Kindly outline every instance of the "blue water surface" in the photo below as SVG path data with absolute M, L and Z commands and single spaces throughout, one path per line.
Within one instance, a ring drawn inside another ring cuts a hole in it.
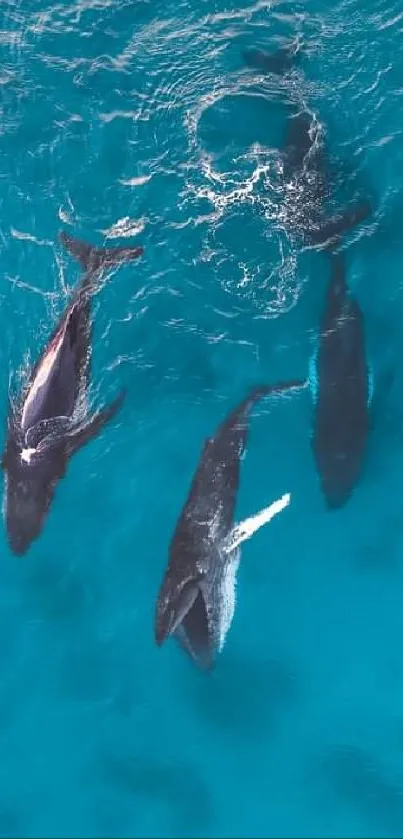
M 5 426 L 9 385 L 37 357 L 81 272 L 57 241 L 61 229 L 94 243 L 140 243 L 146 250 L 140 262 L 121 267 L 94 301 L 93 400 L 101 405 L 125 385 L 129 394 L 117 421 L 76 456 L 59 488 L 43 533 L 23 560 L 12 556 L 2 531 L 0 573 L 0 836 L 52 837 L 395 837 L 403 835 L 403 591 L 401 485 L 403 462 L 402 357 L 403 17 L 400 0 L 240 0 L 59 0 L 2 0 L 0 11 L 0 253 L 0 420 Z M 375 209 L 371 222 L 349 237 L 348 280 L 364 311 L 369 355 L 374 369 L 374 423 L 363 477 L 347 506 L 330 514 L 325 508 L 310 446 L 312 404 L 307 389 L 288 398 L 262 402 L 254 412 L 247 455 L 243 462 L 237 516 L 244 519 L 289 490 L 292 505 L 243 547 L 236 616 L 223 653 L 210 676 L 198 670 L 172 641 L 157 650 L 153 634 L 155 601 L 167 560 L 168 546 L 205 439 L 254 384 L 307 376 L 330 271 L 323 255 L 302 250 L 273 219 L 275 196 L 274 162 L 284 129 L 285 103 L 289 95 L 308 106 L 325 127 L 330 152 L 347 165 L 371 194 Z M 309 48 L 287 87 L 244 64 L 242 52 L 249 47 L 276 48 L 283 38 L 297 38 Z

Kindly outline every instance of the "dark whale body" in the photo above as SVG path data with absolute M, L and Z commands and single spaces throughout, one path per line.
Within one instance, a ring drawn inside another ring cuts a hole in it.
M 155 623 L 155 641 L 159 646 L 171 635 L 175 636 L 185 650 L 198 665 L 207 669 L 212 666 L 216 652 L 220 650 L 234 613 L 226 600 L 231 600 L 232 594 L 227 588 L 235 585 L 234 573 L 239 562 L 238 551 L 225 552 L 223 546 L 233 530 L 235 509 L 240 478 L 240 464 L 247 440 L 249 414 L 257 400 L 267 395 L 305 386 L 305 382 L 294 381 L 276 385 L 257 388 L 234 410 L 220 426 L 214 436 L 206 441 L 187 499 L 180 516 L 169 548 L 169 561 L 157 601 Z
M 370 404 L 372 393 L 372 380 L 366 356 L 364 322 L 363 315 L 358 303 L 347 288 L 344 256 L 335 253 L 332 258 L 332 274 L 321 324 L 317 351 L 311 362 L 310 381 L 314 399 L 314 420 L 312 438 L 312 445 L 324 495 L 329 509 L 341 507 L 348 499 L 361 474 L 370 426 Z
M 338 242 L 341 237 L 369 218 L 372 211 L 372 206 L 369 200 L 360 201 L 330 216 L 326 215 L 326 202 L 332 197 L 332 183 L 333 177 L 320 127 L 310 112 L 302 110 L 288 118 L 282 151 L 284 197 L 282 221 L 293 235 L 297 235 L 307 244 L 313 246 L 330 246 Z
M 35 366 L 20 397 L 10 404 L 6 443 L 2 464 L 5 475 L 5 493 L 4 510 L 8 540 L 12 551 L 18 555 L 24 554 L 32 542 L 40 534 L 58 482 L 65 474 L 69 458 L 87 442 L 97 435 L 118 411 L 123 399 L 123 392 L 110 404 L 91 416 L 86 415 L 85 402 L 90 380 L 91 340 L 92 335 L 91 300 L 101 273 L 120 262 L 136 259 L 142 254 L 144 248 L 95 248 L 62 232 L 60 239 L 69 252 L 79 259 L 85 270 L 83 278 Z
M 281 223 L 293 238 L 297 237 L 309 246 L 328 246 L 369 218 L 372 212 L 372 203 L 367 199 L 361 200 L 331 215 L 326 213 L 326 202 L 331 198 L 333 189 L 333 175 L 322 135 L 322 128 L 307 108 L 298 109 L 293 103 L 287 119 L 281 152 L 282 172 L 282 192 Z M 243 53 L 248 64 L 260 70 L 280 76 L 287 74 L 305 53 L 303 47 L 296 51 L 291 47 L 285 47 L 272 54 L 257 50 L 249 50 Z

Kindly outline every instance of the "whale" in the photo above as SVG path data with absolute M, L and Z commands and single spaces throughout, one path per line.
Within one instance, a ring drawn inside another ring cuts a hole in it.
M 333 247 L 342 237 L 370 218 L 373 211 L 372 201 L 367 196 L 339 209 L 335 212 L 328 213 L 328 203 L 334 194 L 335 182 L 335 166 L 331 165 L 324 137 L 324 127 L 302 101 L 294 101 L 295 97 L 286 103 L 287 115 L 285 129 L 280 151 L 280 182 L 282 202 L 278 220 L 291 238 L 299 240 L 308 247 Z M 244 52 L 244 59 L 248 65 L 261 71 L 283 77 L 298 64 L 305 51 L 302 46 L 297 50 L 291 46 L 282 48 L 272 54 L 252 49 Z
M 143 252 L 143 247 L 120 247 L 112 248 L 94 247 L 62 231 L 59 238 L 62 244 L 72 256 L 79 260 L 84 270 L 82 278 L 20 392 L 9 399 L 5 447 L 2 458 L 2 467 L 4 474 L 4 490 L 3 513 L 9 546 L 14 554 L 22 556 L 41 533 L 59 481 L 65 476 L 69 460 L 85 444 L 97 436 L 120 409 L 125 395 L 123 391 L 109 404 L 90 414 L 86 403 L 90 384 L 92 335 L 91 298 L 98 288 L 101 275 L 120 263 L 138 259 Z
M 170 543 L 168 563 L 157 598 L 154 629 L 156 646 L 160 646 L 172 635 L 195 664 L 203 670 L 210 670 L 214 665 L 217 656 L 222 650 L 234 616 L 236 577 L 239 565 L 241 544 L 288 505 L 290 498 L 289 492 L 255 515 L 237 524 L 234 519 L 240 476 L 241 460 L 244 454 L 248 436 L 250 412 L 258 400 L 270 395 L 284 393 L 306 386 L 306 381 L 295 380 L 254 388 L 220 425 L 214 436 L 206 440 L 183 508 Z
M 287 120 L 281 154 L 283 194 L 281 222 L 294 238 L 298 237 L 308 246 L 324 247 L 328 250 L 337 245 L 342 237 L 364 222 L 368 220 L 373 210 L 371 201 L 367 198 L 360 200 L 329 215 L 327 211 L 327 203 L 332 197 L 334 182 L 334 168 L 330 164 L 323 136 L 323 127 L 307 109 L 295 111 Z
M 331 275 L 314 354 L 310 361 L 309 380 L 313 401 L 313 423 L 311 443 L 323 494 L 328 510 L 341 508 L 348 500 L 362 473 L 371 421 L 371 407 L 373 392 L 373 378 L 366 351 L 364 317 L 357 300 L 348 288 L 346 276 L 346 262 L 344 253 L 332 253 L 331 258 Z

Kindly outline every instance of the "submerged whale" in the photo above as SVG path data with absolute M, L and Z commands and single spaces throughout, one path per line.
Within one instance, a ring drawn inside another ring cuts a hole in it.
M 236 574 L 240 559 L 239 545 L 289 504 L 290 496 L 286 495 L 256 515 L 235 526 L 234 516 L 240 477 L 240 462 L 246 446 L 250 411 L 258 400 L 267 395 L 306 386 L 305 382 L 296 380 L 275 385 L 256 388 L 222 423 L 214 436 L 206 441 L 188 496 L 179 519 L 170 545 L 168 565 L 157 600 L 155 620 L 155 641 L 160 646 L 169 636 L 174 635 L 184 649 L 199 667 L 208 669 L 213 665 L 215 657 L 222 649 L 234 615 Z
M 312 438 L 312 446 L 327 506 L 332 509 L 342 506 L 348 499 L 361 474 L 370 426 L 370 406 L 372 395 L 372 377 L 366 355 L 364 321 L 362 312 L 357 301 L 349 291 L 346 280 L 345 257 L 340 253 L 331 255 L 332 271 L 315 354 L 311 361 L 309 378 L 314 404 L 314 418 Z
M 372 203 L 367 199 L 361 200 L 330 215 L 327 212 L 327 202 L 332 198 L 332 173 L 324 144 L 323 129 L 310 112 L 303 110 L 293 114 L 288 120 L 282 150 L 283 203 L 281 210 L 281 222 L 293 235 L 297 235 L 307 244 L 313 246 L 330 246 L 338 242 L 340 238 L 368 219 L 372 212 Z
M 282 145 L 280 162 L 281 174 L 281 191 L 282 201 L 278 220 L 291 236 L 300 238 L 306 245 L 317 246 L 333 244 L 341 237 L 369 218 L 372 212 L 372 203 L 368 198 L 362 199 L 329 215 L 326 204 L 332 197 L 334 190 L 334 177 L 324 140 L 323 127 L 305 105 L 298 106 L 294 103 L 287 107 L 289 113 Z M 272 54 L 257 50 L 250 50 L 244 53 L 247 63 L 261 70 L 281 76 L 287 74 L 304 53 L 303 49 L 296 50 L 291 47 L 280 49 Z
M 112 403 L 88 417 L 85 404 L 90 378 L 92 324 L 91 319 L 91 296 L 95 292 L 101 273 L 121 262 L 137 259 L 143 252 L 143 247 L 97 248 L 80 241 L 65 233 L 60 233 L 60 240 L 67 250 L 80 261 L 85 270 L 83 278 L 43 351 L 18 399 L 10 402 L 6 443 L 2 461 L 5 479 L 4 513 L 9 544 L 14 554 L 23 555 L 41 531 L 58 482 L 65 474 L 69 458 L 87 442 L 97 435 L 118 410 L 125 394 L 120 393 Z

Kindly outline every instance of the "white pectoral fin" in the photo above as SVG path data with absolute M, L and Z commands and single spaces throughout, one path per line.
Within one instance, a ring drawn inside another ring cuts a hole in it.
M 250 538 L 253 534 L 289 505 L 291 498 L 290 493 L 286 493 L 279 499 L 253 516 L 246 519 L 239 524 L 235 525 L 229 536 L 224 549 L 229 553 L 233 551 L 246 540 Z

